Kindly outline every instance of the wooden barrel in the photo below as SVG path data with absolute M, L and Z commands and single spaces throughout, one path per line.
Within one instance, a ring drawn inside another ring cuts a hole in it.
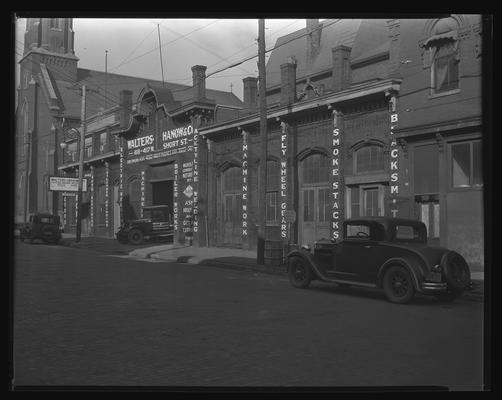
M 264 259 L 265 265 L 276 265 L 276 266 L 284 264 L 283 246 L 283 242 L 281 241 L 266 240 L 264 250 Z

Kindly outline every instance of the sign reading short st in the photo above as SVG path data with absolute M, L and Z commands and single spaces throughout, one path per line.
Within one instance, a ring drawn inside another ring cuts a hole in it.
M 78 190 L 78 178 L 60 177 L 49 177 L 49 191 L 56 191 L 77 192 Z M 86 179 L 82 179 L 82 191 L 86 192 L 87 190 Z

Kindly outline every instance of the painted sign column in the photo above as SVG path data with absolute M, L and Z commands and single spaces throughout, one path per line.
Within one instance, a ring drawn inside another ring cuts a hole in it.
M 91 179 L 90 191 L 90 232 L 94 233 L 94 213 L 95 209 L 94 204 L 94 184 L 95 168 L 92 164 L 90 167 L 91 172 L 90 173 L 90 181 Z
M 333 120 L 332 143 L 331 171 L 333 203 L 332 202 L 331 234 L 333 240 L 341 239 L 342 235 L 342 229 L 343 209 L 342 205 L 343 199 L 343 187 L 341 167 L 342 163 L 342 153 L 341 155 L 342 144 L 343 114 L 336 110 L 332 110 Z
M 120 216 L 120 225 L 122 225 L 124 220 L 123 199 L 123 195 L 124 167 L 124 151 L 123 140 L 124 139 L 120 138 L 120 145 L 119 149 L 120 153 L 119 168 L 119 194 Z
M 198 141 L 199 137 L 197 129 L 194 129 L 193 142 L 193 181 L 194 185 L 193 206 L 193 219 L 192 223 L 193 237 L 197 238 L 198 231 L 199 227 L 198 214 L 198 197 L 199 187 L 198 180 L 199 182 L 198 167 Z
M 145 205 L 145 171 L 143 170 L 141 171 L 140 182 L 141 195 L 140 199 L 141 209 L 140 213 L 142 219 L 143 217 L 143 208 Z
M 285 216 L 287 209 L 287 145 L 288 141 L 287 134 L 287 125 L 283 120 L 280 124 L 281 128 L 281 137 L 280 144 L 281 142 L 280 159 L 280 210 L 281 220 L 280 225 L 281 239 L 286 239 L 288 236 L 288 223 L 286 220 Z
M 390 210 L 392 217 L 396 217 L 398 212 L 397 203 L 397 199 L 399 195 L 399 151 L 397 141 L 394 135 L 394 130 L 397 126 L 398 122 L 398 115 L 396 111 L 396 95 L 392 94 L 389 101 L 390 121 Z
M 178 204 L 179 200 L 178 191 L 178 178 L 179 172 L 178 167 L 178 163 L 176 160 L 174 163 L 174 169 L 173 192 L 173 222 L 174 234 L 174 238 L 178 238 L 179 237 L 178 214 Z
M 105 162 L 105 227 L 108 228 L 109 226 L 109 162 Z
M 249 166 L 248 151 L 248 142 L 249 132 L 242 130 L 242 237 L 243 243 L 247 240 L 248 234 L 248 191 L 249 187 L 248 170 Z

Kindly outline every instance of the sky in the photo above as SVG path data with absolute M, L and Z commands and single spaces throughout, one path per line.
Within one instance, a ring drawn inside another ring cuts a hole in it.
M 113 19 L 75 18 L 72 23 L 75 34 L 75 54 L 80 60 L 78 66 L 82 68 L 105 71 L 105 58 L 107 58 L 107 72 L 153 79 L 162 80 L 161 59 L 159 48 L 159 32 L 161 46 L 164 81 L 192 85 L 191 67 L 195 65 L 207 65 L 206 75 L 232 64 L 257 54 L 258 20 L 254 19 Z M 243 95 L 242 79 L 248 76 L 258 76 L 257 57 L 240 65 L 207 77 L 206 88 L 233 91 L 242 101 Z M 305 19 L 266 19 L 265 24 L 265 42 L 267 50 L 273 47 L 278 37 L 282 36 L 305 27 Z M 26 23 L 25 18 L 18 18 L 16 22 L 16 57 L 18 61 L 23 51 L 24 35 Z

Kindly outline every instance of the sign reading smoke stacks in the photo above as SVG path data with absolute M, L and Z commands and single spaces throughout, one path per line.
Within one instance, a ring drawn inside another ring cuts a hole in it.
M 243 140 L 242 145 L 242 179 L 243 177 L 242 186 L 242 233 L 243 237 L 248 235 L 247 228 L 247 219 L 248 215 L 247 211 L 248 201 L 248 144 L 247 140 L 248 136 L 248 132 L 242 130 L 242 136 Z
M 287 127 L 286 123 L 281 122 L 281 141 L 280 164 L 280 188 L 281 210 L 281 225 L 280 223 L 281 238 L 287 238 L 288 230 L 287 231 L 288 222 L 285 217 L 285 214 L 287 210 L 287 135 L 286 131 Z
M 392 96 L 390 102 L 390 149 L 390 190 L 391 206 L 390 211 L 393 217 L 397 217 L 398 210 L 396 207 L 396 197 L 399 196 L 399 168 L 398 164 L 399 160 L 399 152 L 396 139 L 394 135 L 394 129 L 396 128 L 398 121 L 398 116 L 395 105 L 396 104 L 396 100 L 395 96 Z
M 341 182 L 340 177 L 340 152 L 341 146 L 340 139 L 339 116 L 337 111 L 333 111 L 333 116 L 334 126 L 332 138 L 332 192 L 333 196 L 332 213 L 332 239 L 340 239 L 340 224 L 341 220 L 340 205 L 341 198 L 340 193 Z

